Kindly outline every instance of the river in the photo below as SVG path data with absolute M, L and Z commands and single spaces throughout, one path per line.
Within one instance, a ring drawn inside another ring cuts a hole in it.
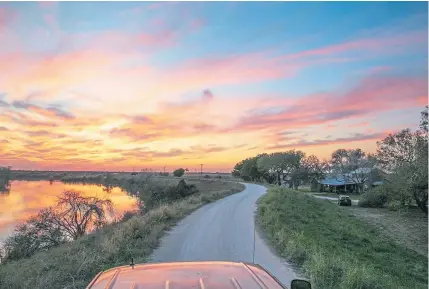
M 60 182 L 38 181 L 11 181 L 9 192 L 5 193 L 0 192 L 0 244 L 12 233 L 14 228 L 18 223 L 27 219 L 31 216 L 37 214 L 40 209 L 53 205 L 57 202 L 57 197 L 67 190 L 81 191 L 84 196 L 95 196 L 101 198 L 109 198 L 113 204 L 115 216 L 121 216 L 127 210 L 135 208 L 136 203 L 136 199 L 128 195 L 119 188 L 112 188 L 108 193 L 103 186 L 80 184 L 68 184 Z

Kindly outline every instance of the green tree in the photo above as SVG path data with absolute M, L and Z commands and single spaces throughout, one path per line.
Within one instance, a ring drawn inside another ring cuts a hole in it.
M 322 179 L 326 175 L 327 167 L 327 161 L 320 161 L 316 156 L 312 155 L 302 159 L 300 164 L 300 168 L 295 173 L 300 183 L 308 183 Z
M 232 173 L 232 175 L 235 177 L 239 177 L 237 178 L 241 177 L 241 170 L 244 164 L 244 160 L 243 160 L 239 162 L 234 166 Z
M 0 167 L 0 193 L 3 192 L 9 192 L 11 176 L 11 168 L 9 167 Z
M 300 168 L 300 164 L 305 155 L 302 151 L 289 150 L 285 152 L 278 152 L 267 155 L 262 157 L 258 159 L 257 163 L 260 170 L 264 170 L 274 174 L 277 176 L 277 182 L 279 186 L 282 184 L 281 180 L 288 182 L 290 187 L 294 186 L 293 185 L 293 173 Z
M 176 177 L 182 177 L 184 175 L 185 171 L 186 170 L 182 168 L 178 168 L 180 169 L 177 169 L 173 171 L 173 175 Z

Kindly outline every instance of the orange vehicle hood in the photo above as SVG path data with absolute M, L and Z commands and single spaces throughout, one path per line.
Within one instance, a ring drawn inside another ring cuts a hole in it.
M 226 289 L 230 288 L 237 289 L 243 288 L 248 289 L 286 289 L 278 281 L 261 267 L 257 265 L 243 263 L 229 262 L 180 262 L 149 264 L 140 264 L 133 266 L 123 266 L 114 268 L 99 273 L 87 287 L 87 289 L 158 289 L 162 288 L 169 289 L 187 289 L 191 288 L 212 289 Z

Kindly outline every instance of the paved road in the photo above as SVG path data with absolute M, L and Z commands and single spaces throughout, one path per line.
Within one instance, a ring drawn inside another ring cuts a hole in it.
M 216 260 L 225 261 L 241 261 L 259 264 L 264 267 L 286 285 L 296 276 L 289 265 L 274 255 L 263 239 L 256 233 L 254 236 L 254 212 L 256 208 L 255 202 L 261 196 L 266 193 L 266 189 L 260 185 L 246 184 L 246 188 L 243 192 L 232 195 L 201 208 L 182 220 L 177 226 L 162 239 L 160 247 L 153 253 L 151 262 Z M 255 256 L 253 261 L 254 237 L 255 235 Z

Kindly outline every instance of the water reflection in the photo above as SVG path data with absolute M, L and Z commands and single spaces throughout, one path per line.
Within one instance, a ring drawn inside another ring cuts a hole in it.
M 94 185 L 72 184 L 67 184 L 59 182 L 47 181 L 11 181 L 7 193 L 0 193 L 0 244 L 4 238 L 12 232 L 15 225 L 24 220 L 28 219 L 29 217 L 38 213 L 40 209 L 56 204 L 58 195 L 59 197 L 66 190 L 72 190 L 81 191 L 83 196 L 94 196 L 100 198 L 109 198 L 113 203 L 115 216 L 121 216 L 127 210 L 134 209 L 136 205 L 136 199 L 117 187 Z

